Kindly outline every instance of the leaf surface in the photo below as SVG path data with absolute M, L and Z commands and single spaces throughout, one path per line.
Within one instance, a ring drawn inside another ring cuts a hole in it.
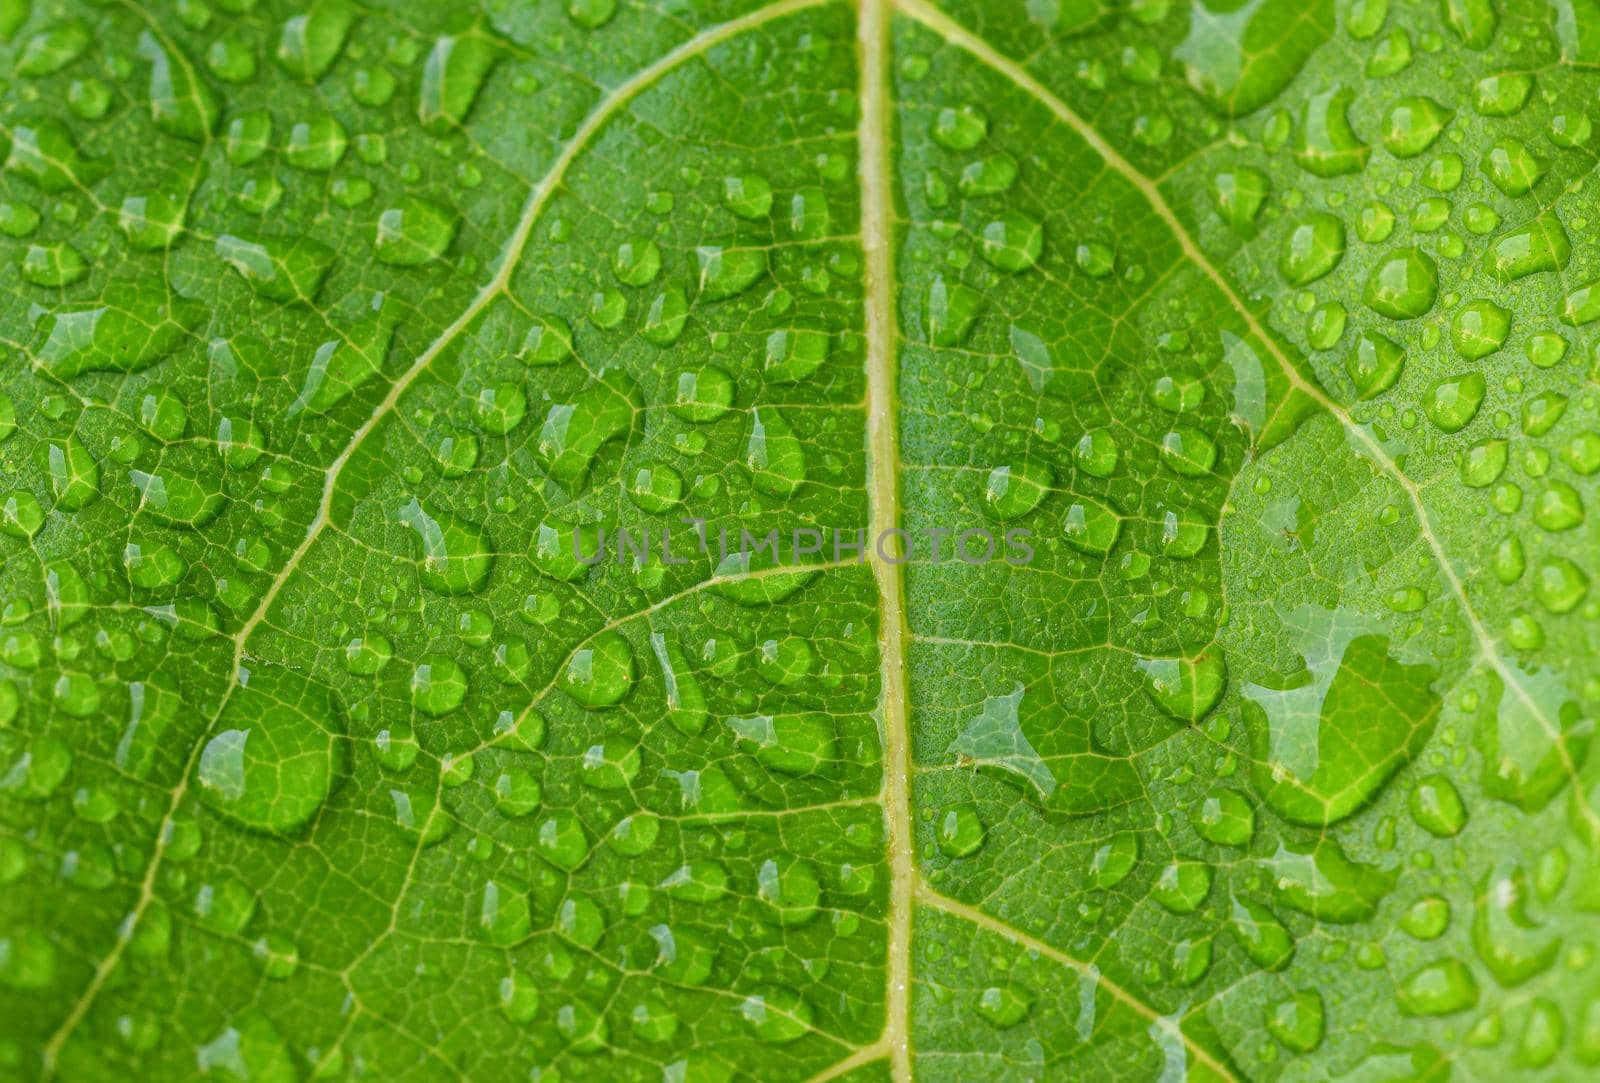
M 1595 12 L 1586 4 L 1311 2 L 893 2 L 422 4 L 0 0 L 9 79 L 0 95 L 0 372 L 0 1063 L 16 1078 L 819 1080 L 1578 1078 L 1600 1059 L 1593 925 L 1600 818 L 1589 747 L 1600 682 L 1593 504 L 1600 458 L 1592 343 Z

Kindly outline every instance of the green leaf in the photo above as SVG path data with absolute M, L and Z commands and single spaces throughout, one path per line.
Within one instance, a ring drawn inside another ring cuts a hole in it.
M 0 342 L 0 1076 L 29 1079 L 1173 1080 L 1588 1078 L 1600 1062 L 1597 771 L 1600 445 L 1594 111 L 1600 12 L 1590 1 L 1170 0 L 717 0 L 680 4 L 0 0 Z

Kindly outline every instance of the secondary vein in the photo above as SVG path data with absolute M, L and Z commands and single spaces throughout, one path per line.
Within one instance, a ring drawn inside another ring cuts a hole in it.
M 1184 1033 L 1176 1020 L 1162 1015 L 1128 990 L 1106 977 L 1096 968 L 1069 955 L 1045 941 L 1031 935 L 983 911 L 922 884 L 917 891 L 918 902 L 962 919 L 1092 979 L 1097 988 L 1105 990 L 1111 997 L 1154 1025 L 1171 1027 L 1189 1054 L 1221 1079 L 1234 1080 L 1238 1078 L 1232 1069 Z

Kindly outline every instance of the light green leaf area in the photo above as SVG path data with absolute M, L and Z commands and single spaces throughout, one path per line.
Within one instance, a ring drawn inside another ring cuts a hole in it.
M 1600 758 L 1589 753 L 1600 688 L 1600 487 L 1596 163 L 1600 9 L 1586 0 L 1130 0 L 704 0 L 312 0 L 0 0 L 0 1077 L 23 1079 L 800 1081 L 1581 1079 L 1600 1065 Z M 786 550 L 794 529 L 907 531 L 913 560 Z M 985 558 L 971 531 L 1025 531 L 1032 559 Z M 786 555 L 719 553 L 721 531 L 785 538 Z

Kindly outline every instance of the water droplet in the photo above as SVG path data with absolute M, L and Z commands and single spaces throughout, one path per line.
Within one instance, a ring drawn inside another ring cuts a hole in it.
M 798 777 L 814 774 L 834 762 L 836 756 L 834 727 L 822 714 L 797 713 L 780 715 L 735 716 L 726 720 L 739 746 L 753 751 L 758 761 L 772 770 Z
M 739 1005 L 739 1014 L 759 1040 L 774 1044 L 783 1044 L 794 1041 L 810 1031 L 813 1015 L 811 1007 L 796 991 L 783 987 L 766 987 L 759 992 L 749 995 Z
M 1478 360 L 1495 352 L 1502 346 L 1509 332 L 1511 317 L 1509 312 L 1488 300 L 1476 300 L 1463 305 L 1452 320 L 1451 339 L 1458 353 L 1466 360 Z
M 1442 0 L 1441 7 L 1445 23 L 1469 49 L 1481 50 L 1487 47 L 1493 38 L 1498 20 L 1498 15 L 1491 0 Z
M 1399 1008 L 1403 1014 L 1413 1016 L 1435 1016 L 1452 1014 L 1474 1007 L 1478 1002 L 1479 988 L 1470 970 L 1458 960 L 1444 959 L 1423 966 L 1404 979 L 1397 989 L 1396 997 Z
M 1410 96 L 1399 99 L 1390 110 L 1384 128 L 1383 141 L 1387 149 L 1397 158 L 1409 158 L 1417 156 L 1431 147 L 1452 117 L 1452 112 L 1426 96 Z
M 1266 201 L 1269 190 L 1269 182 L 1266 175 L 1246 165 L 1218 172 L 1211 177 L 1209 187 L 1214 204 L 1225 221 L 1234 229 L 1243 232 L 1252 226 Z
M 1574 437 L 1561 451 L 1561 459 L 1578 474 L 1585 477 L 1589 477 L 1600 471 L 1600 433 L 1586 432 Z
M 287 303 L 299 301 L 308 304 L 312 302 L 331 266 L 335 255 L 332 249 L 308 237 L 285 238 L 225 233 L 217 238 L 215 245 L 217 256 L 234 268 L 255 291 L 272 300 Z
M 1354 93 L 1346 88 L 1335 88 L 1314 94 L 1308 100 L 1298 129 L 1295 156 L 1301 167 L 1319 177 L 1332 177 L 1362 171 L 1370 154 L 1370 149 L 1359 137 L 1351 126 L 1346 112 L 1354 100 Z
M 25 800 L 36 801 L 44 800 L 53 794 L 70 771 L 73 760 L 72 750 L 65 743 L 51 736 L 38 736 L 24 745 L 0 778 L 0 793 L 13 794 Z
M 1190 822 L 1200 837 L 1218 845 L 1234 847 L 1247 847 L 1253 835 L 1255 824 L 1254 810 L 1246 799 L 1235 790 L 1220 787 L 1212 789 L 1190 812 Z
M 35 496 L 27 490 L 17 490 L 5 495 L 4 502 L 0 504 L 0 529 L 10 536 L 27 539 L 33 537 L 42 527 L 45 516 L 44 510 Z
M 1321 995 L 1312 990 L 1298 992 L 1270 1007 L 1266 1013 L 1265 1020 L 1268 1031 L 1289 1049 L 1301 1053 L 1309 1053 L 1320 1045 L 1324 1033 L 1325 1011 Z
M 1459 833 L 1466 823 L 1467 813 L 1459 794 L 1452 782 L 1446 776 L 1434 775 L 1420 780 L 1412 792 L 1409 803 L 1412 815 L 1418 824 L 1437 837 L 1451 837 Z
M 1294 953 L 1296 943 L 1291 933 L 1266 906 L 1236 896 L 1230 901 L 1229 928 L 1249 959 L 1262 968 L 1269 970 L 1278 970 L 1287 966 Z
M 812 863 L 801 858 L 785 857 L 763 862 L 757 873 L 757 895 L 761 902 L 765 903 L 773 920 L 783 927 L 798 926 L 810 921 L 817 912 L 822 889 L 816 868 Z
M 1560 940 L 1527 914 L 1528 885 L 1524 868 L 1508 858 L 1493 869 L 1476 898 L 1472 934 L 1473 943 L 1478 955 L 1499 983 L 1508 988 L 1520 985 L 1546 970 L 1553 963 L 1560 948 Z
M 1187 477 L 1206 477 L 1216 464 L 1218 453 L 1217 446 L 1211 438 L 1193 427 L 1180 425 L 1165 434 L 1162 438 L 1160 449 L 1162 461 L 1177 474 Z
M 224 82 L 238 84 L 250 82 L 257 75 L 257 59 L 250 40 L 238 32 L 230 31 L 212 42 L 206 53 L 206 64 L 211 73 Z
M 298 969 L 300 960 L 298 948 L 291 940 L 278 934 L 268 934 L 256 939 L 251 946 L 253 960 L 266 978 L 273 980 L 283 980 L 293 976 Z
M 236 879 L 226 877 L 217 882 L 201 884 L 196 891 L 192 904 L 192 911 L 201 924 L 213 931 L 228 935 L 239 933 L 249 922 L 256 910 L 257 896 L 251 889 Z
M 307 82 L 316 82 L 325 74 L 344 47 L 355 17 L 355 10 L 348 0 L 317 0 L 308 12 L 288 18 L 283 25 L 276 53 L 278 60 L 287 71 Z
M 54 74 L 73 62 L 84 53 L 90 43 L 89 31 L 77 19 L 59 23 L 29 37 L 23 44 L 13 63 L 13 71 L 18 75 L 33 78 Z
M 997 152 L 982 157 L 968 164 L 962 171 L 958 179 L 958 188 L 963 195 L 971 197 L 998 195 L 1008 191 L 1015 182 L 1018 172 L 1017 162 L 1009 155 Z
M 1507 232 L 1496 239 L 1484 253 L 1484 267 L 1498 283 L 1504 285 L 1531 274 L 1565 269 L 1571 256 L 1571 245 L 1564 226 L 1556 216 L 1547 213 L 1539 216 L 1520 228 Z
M 1013 212 L 1007 212 L 985 224 L 981 232 L 981 252 L 985 260 L 1002 271 L 1014 273 L 1030 268 L 1037 262 L 1042 248 L 1043 228 L 1037 221 Z
M 639 335 L 653 345 L 667 347 L 677 342 L 686 325 L 689 305 L 686 293 L 681 286 L 673 284 L 668 286 L 654 298 L 639 326 Z
M 1104 556 L 1113 548 L 1121 532 L 1122 520 L 1118 514 L 1100 503 L 1087 497 L 1081 497 L 1074 500 L 1062 518 L 1062 532 L 1069 545 L 1079 551 L 1092 556 Z
M 552 477 L 569 488 L 581 485 L 596 455 L 605 444 L 629 431 L 638 412 L 644 407 L 637 387 L 628 377 L 614 370 L 602 373 L 600 378 L 565 402 L 549 405 L 534 451 Z
M 807 470 L 803 445 L 781 414 L 771 407 L 752 408 L 750 436 L 745 449 L 744 463 L 751 472 L 754 488 L 774 496 L 790 496 L 806 480 Z
M 563 810 L 554 813 L 539 823 L 534 840 L 535 852 L 558 868 L 570 872 L 582 865 L 589 857 L 589 840 L 580 821 L 572 812 Z
M 440 654 L 426 654 L 421 657 L 415 666 L 410 681 L 410 696 L 412 704 L 419 712 L 435 717 L 445 715 L 459 706 L 465 698 L 468 687 L 467 675 L 458 662 L 448 656 Z
M 985 842 L 986 830 L 975 806 L 971 804 L 962 804 L 944 809 L 939 813 L 936 834 L 940 850 L 949 858 L 962 858 L 975 854 Z
M 1273 100 L 1287 87 L 1315 49 L 1328 39 L 1331 20 L 1301 18 L 1303 11 L 1293 0 L 1261 0 L 1243 6 L 1209 0 L 1192 12 L 1187 38 L 1172 51 L 1172 58 L 1182 65 L 1186 81 L 1214 111 L 1231 118 L 1246 116 Z
M 1486 391 L 1486 382 L 1481 372 L 1472 371 L 1465 374 L 1441 377 L 1428 388 L 1423 397 L 1423 409 L 1429 420 L 1443 432 L 1456 433 L 1472 421 L 1482 404 Z
M 10 147 L 4 162 L 4 169 L 22 178 L 46 193 L 54 194 L 76 187 L 87 187 L 104 174 L 105 167 L 84 157 L 70 131 L 56 120 L 46 120 L 12 126 L 10 133 Z
M 661 266 L 661 251 L 654 241 L 647 238 L 634 238 L 621 242 L 613 253 L 612 271 L 620 282 L 631 287 L 643 287 L 653 281 L 659 273 Z
M 767 254 L 764 248 L 728 248 L 721 246 L 701 246 L 696 249 L 700 291 L 708 300 L 722 300 L 741 293 L 767 272 Z
M 984 499 L 991 513 L 997 520 L 1006 521 L 1023 516 L 1036 508 L 1055 482 L 1049 466 L 1042 462 L 1025 460 L 1017 464 L 996 467 L 989 473 L 984 493 Z
M 171 354 L 188 339 L 189 333 L 202 320 L 202 309 L 184 302 L 163 308 L 150 304 L 150 298 L 137 284 L 108 284 L 103 302 L 87 306 L 68 306 L 45 315 L 39 322 L 36 343 L 31 351 L 40 364 L 60 379 L 69 379 L 83 373 L 99 371 L 129 373 L 142 370 Z
M 617 0 L 569 0 L 566 9 L 569 17 L 582 28 L 592 31 L 604 26 L 614 15 L 617 5 Z
M 936 115 L 930 134 L 935 142 L 949 150 L 962 151 L 973 149 L 988 133 L 988 120 L 986 114 L 976 106 L 966 105 L 958 108 L 948 107 L 940 109 Z
M 1403 930 L 1409 935 L 1419 940 L 1430 941 L 1436 939 L 1446 931 L 1451 919 L 1450 905 L 1446 899 L 1436 895 L 1429 895 L 1416 900 L 1401 916 L 1400 923 Z
M 1426 665 L 1403 665 L 1389 656 L 1387 639 L 1369 631 L 1362 618 L 1340 611 L 1330 611 L 1304 606 L 1284 616 L 1305 668 L 1271 678 L 1272 687 L 1248 682 L 1242 688 L 1256 765 L 1252 781 L 1269 807 L 1293 822 L 1319 826 L 1339 821 L 1363 805 L 1405 763 L 1410 761 L 1431 733 L 1440 703 L 1431 686 L 1437 675 Z
M 572 331 L 567 321 L 558 316 L 539 316 L 535 315 L 516 356 L 532 367 L 542 367 L 560 364 L 572 356 Z
M 1548 170 L 1549 164 L 1537 156 L 1519 141 L 1506 139 L 1496 143 L 1485 153 L 1481 164 L 1483 171 L 1498 188 L 1508 196 L 1519 197 L 1531 191 Z
M 723 203 L 739 218 L 756 221 L 766 218 L 772 208 L 773 196 L 771 184 L 765 176 L 753 172 L 725 177 L 723 183 Z
M 1401 346 L 1385 336 L 1365 330 L 1358 339 L 1347 360 L 1346 369 L 1362 400 L 1375 397 L 1392 387 L 1399 378 L 1405 364 L 1405 351 Z
M 933 345 L 943 347 L 958 347 L 964 344 L 984 306 L 982 295 L 962 284 L 948 283 L 942 275 L 935 274 L 929 287 L 924 308 L 927 337 Z
M 1032 993 L 1018 985 L 1010 983 L 1003 985 L 986 987 L 979 995 L 976 1007 L 978 1014 L 996 1026 L 1002 1028 L 1014 1026 L 1026 1019 L 1033 1002 Z
M 1227 666 L 1220 650 L 1214 647 L 1192 657 L 1164 658 L 1139 658 L 1134 662 L 1142 675 L 1144 690 L 1164 713 L 1185 724 L 1198 724 L 1220 700 L 1227 683 Z
M 1151 888 L 1151 897 L 1167 910 L 1176 914 L 1188 914 L 1198 909 L 1209 895 L 1213 879 L 1211 867 L 1201 862 L 1191 861 L 1175 861 L 1164 868 Z
M 1535 598 L 1552 614 L 1564 614 L 1576 608 L 1586 595 L 1589 585 L 1588 576 L 1576 564 L 1564 557 L 1552 556 L 1545 559 L 1536 570 L 1534 589 Z
M 734 398 L 733 378 L 723 369 L 714 365 L 707 365 L 696 369 L 686 370 L 679 374 L 671 407 L 674 413 L 687 420 L 699 423 L 714 421 L 727 412 Z
M 377 222 L 374 253 L 379 262 L 400 266 L 418 266 L 439 258 L 449 246 L 456 234 L 458 219 L 453 211 L 436 203 L 408 196 L 381 212 Z M 524 357 L 528 356 L 525 346 Z
M 1132 871 L 1137 864 L 1140 848 L 1138 835 L 1131 831 L 1123 831 L 1114 836 L 1095 851 L 1089 866 L 1090 877 L 1095 887 L 1103 890 L 1111 888 L 1122 882 Z
M 502 1014 L 514 1024 L 527 1024 L 537 1016 L 540 999 L 537 981 L 526 973 L 515 971 L 502 978 L 497 987 L 497 999 Z
M 493 546 L 483 528 L 442 510 L 428 512 L 415 497 L 399 511 L 399 521 L 415 533 L 420 549 L 419 575 L 425 586 L 442 594 L 455 595 L 480 591 L 485 584 L 493 565 Z
M 714 860 L 695 860 L 679 867 L 662 880 L 657 886 L 675 899 L 695 903 L 707 903 L 716 901 L 726 895 L 729 889 L 730 877 L 726 867 Z
M 201 794 L 208 804 L 248 827 L 281 834 L 291 832 L 311 818 L 322 805 L 343 768 L 343 747 L 330 691 L 294 671 L 275 666 L 254 667 L 248 684 L 235 687 L 218 721 L 217 732 L 205 745 L 195 772 Z
M 572 653 L 560 676 L 560 687 L 582 705 L 591 708 L 609 707 L 621 701 L 633 689 L 635 672 L 632 648 L 624 636 L 614 629 L 601 633 Z
M 795 383 L 810 377 L 827 359 L 830 347 L 830 337 L 826 331 L 807 327 L 793 327 L 774 331 L 767 336 L 764 367 L 768 380 L 779 383 Z
M 52 288 L 64 287 L 80 281 L 88 272 L 88 265 L 76 249 L 65 243 L 48 245 L 31 244 L 25 253 L 21 268 L 22 277 L 31 284 Z
M 526 890 L 520 885 L 504 881 L 488 880 L 484 886 L 479 902 L 478 933 L 488 943 L 502 947 L 508 947 L 526 938 L 531 931 L 531 915 Z
M 417 108 L 417 116 L 425 131 L 432 135 L 444 135 L 464 124 L 490 70 L 498 59 L 495 43 L 478 31 L 461 34 L 441 36 L 430 50 L 424 66 Z
M 1342 260 L 1346 247 L 1346 238 L 1343 223 L 1333 215 L 1323 212 L 1318 212 L 1307 216 L 1295 225 L 1286 236 L 1279 260 L 1279 269 L 1290 283 L 1297 286 L 1307 285 L 1329 273 Z
M 1398 248 L 1386 253 L 1374 267 L 1365 286 L 1364 301 L 1375 311 L 1396 320 L 1413 319 L 1424 315 L 1431 310 L 1436 299 L 1438 284 L 1438 270 L 1431 257 L 1418 248 Z
M 1305 847 L 1280 841 L 1276 852 L 1264 862 L 1271 877 L 1276 900 L 1285 907 L 1329 923 L 1350 923 L 1366 921 L 1373 917 L 1382 899 L 1393 886 L 1397 874 L 1350 860 L 1333 837 L 1325 836 L 1313 845 Z
M 1534 503 L 1533 520 L 1540 528 L 1550 532 L 1559 532 L 1575 528 L 1584 522 L 1585 513 L 1581 497 L 1575 488 L 1563 481 L 1551 480 L 1539 494 Z

